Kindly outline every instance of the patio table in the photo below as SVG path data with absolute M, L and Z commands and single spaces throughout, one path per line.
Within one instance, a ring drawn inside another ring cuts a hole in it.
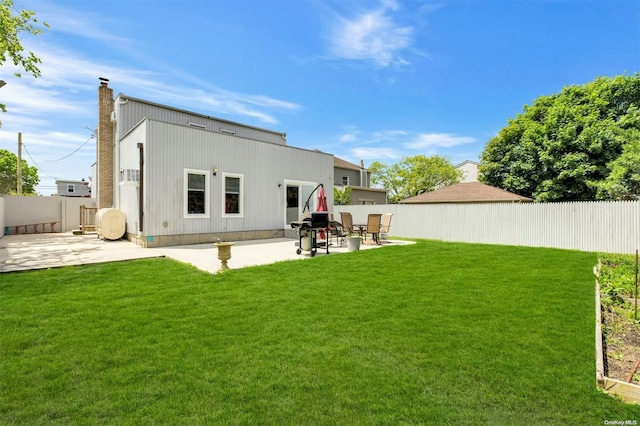
M 366 224 L 355 224 L 354 222 L 353 227 L 354 229 L 358 228 L 358 232 L 361 238 L 362 238 L 363 232 L 366 230 L 367 226 Z

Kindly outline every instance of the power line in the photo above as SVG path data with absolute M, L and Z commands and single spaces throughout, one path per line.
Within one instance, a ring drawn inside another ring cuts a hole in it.
M 43 160 L 41 161 L 50 162 L 55 162 L 63 160 L 73 155 L 77 152 L 90 141 L 96 136 L 94 135 L 93 135 L 88 139 L 75 150 L 69 154 L 61 158 L 54 160 Z
M 55 178 L 49 175 L 42 170 L 37 164 L 33 158 L 30 154 L 26 146 L 27 145 L 22 144 L 22 146 L 29 157 L 37 169 L 41 172 L 46 176 L 52 179 L 56 179 Z

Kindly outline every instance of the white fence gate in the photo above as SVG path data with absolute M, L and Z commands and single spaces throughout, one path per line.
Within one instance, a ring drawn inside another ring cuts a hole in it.
M 572 249 L 584 251 L 619 253 L 633 253 L 640 248 L 640 201 L 606 201 L 596 202 L 527 203 L 515 204 L 499 203 L 453 204 L 334 206 L 334 216 L 340 221 L 340 211 L 351 212 L 355 223 L 365 223 L 368 213 L 393 213 L 390 235 L 400 237 L 430 239 L 448 241 Z

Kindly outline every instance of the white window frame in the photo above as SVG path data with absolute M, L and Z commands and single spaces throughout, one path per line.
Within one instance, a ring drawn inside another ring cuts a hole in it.
M 231 173 L 223 172 L 222 175 L 221 186 L 222 184 L 222 198 L 221 202 L 222 218 L 244 218 L 244 200 L 245 196 L 244 183 L 244 174 Z M 239 213 L 226 213 L 226 177 L 235 178 L 239 178 L 239 187 L 240 185 L 239 194 Z
M 345 186 L 349 186 L 350 182 L 349 176 L 343 176 L 342 179 L 342 185 Z
M 67 193 L 75 193 L 75 184 L 67 184 Z
M 210 173 L 208 170 L 188 169 L 184 169 L 183 180 L 183 209 L 184 219 L 210 218 Z M 204 175 L 205 177 L 205 187 L 204 191 L 205 197 L 205 213 L 188 213 L 188 178 L 189 174 Z

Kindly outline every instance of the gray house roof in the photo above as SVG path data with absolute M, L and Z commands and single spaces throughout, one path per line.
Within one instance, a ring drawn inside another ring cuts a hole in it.
M 458 168 L 466 164 L 471 164 L 477 166 L 481 163 L 471 160 L 466 160 L 456 165 L 455 168 Z

